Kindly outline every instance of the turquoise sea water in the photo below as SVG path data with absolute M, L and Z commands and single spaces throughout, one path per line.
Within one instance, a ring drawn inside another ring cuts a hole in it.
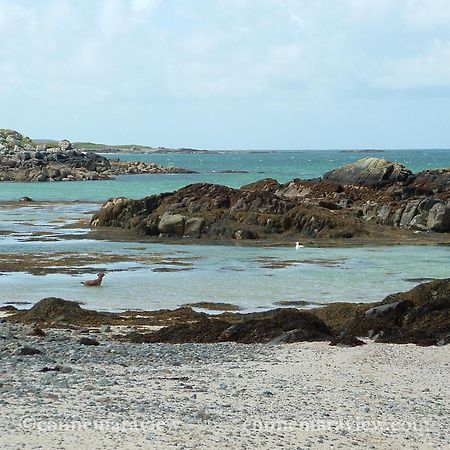
M 335 151 L 289 151 L 253 153 L 245 152 L 197 154 L 120 155 L 120 159 L 149 161 L 164 165 L 188 168 L 200 172 L 196 174 L 144 175 L 119 176 L 116 180 L 107 181 L 56 183 L 0 183 L 0 200 L 15 200 L 23 196 L 29 196 L 37 200 L 84 200 L 103 201 L 111 197 L 122 196 L 137 198 L 161 192 L 171 191 L 191 183 L 204 182 L 216 183 L 236 187 L 264 178 L 274 178 L 281 182 L 286 182 L 294 178 L 315 178 L 330 170 L 346 163 L 352 162 L 367 156 L 381 157 L 402 163 L 414 171 L 436 168 L 450 167 L 450 150 L 398 150 L 371 154 L 347 153 Z M 225 170 L 245 170 L 251 173 L 216 173 Z M 108 157 L 118 157 L 113 155 Z
M 193 182 L 204 181 L 237 186 L 262 178 L 273 177 L 284 183 L 294 177 L 313 178 L 339 165 L 370 155 L 328 151 L 300 152 L 216 154 L 206 155 L 123 155 L 123 159 L 138 159 L 194 169 L 202 173 L 190 175 L 186 174 L 138 176 L 124 176 L 112 181 L 64 183 L 0 183 L 0 304 L 8 302 L 35 302 L 44 297 L 53 296 L 85 302 L 89 307 L 108 310 L 173 308 L 186 303 L 205 301 L 234 303 L 249 311 L 275 307 L 278 301 L 298 301 L 326 303 L 335 301 L 366 302 L 378 300 L 390 293 L 410 289 L 418 283 L 417 278 L 441 278 L 450 276 L 450 246 L 408 246 L 333 248 L 304 248 L 298 251 L 292 247 L 251 247 L 235 245 L 177 245 L 123 242 L 119 243 L 81 239 L 87 230 L 71 228 L 71 224 L 82 218 L 86 219 L 107 198 L 119 195 L 137 198 L 159 192 L 172 190 Z M 51 255 L 64 259 L 69 255 L 87 255 L 95 253 L 118 256 L 119 262 L 88 266 L 91 273 L 106 268 L 107 274 L 101 289 L 86 289 L 79 282 L 92 276 L 75 272 L 59 273 L 41 276 L 28 273 L 6 271 L 6 262 L 13 256 L 29 255 L 36 260 Z M 395 151 L 374 155 L 402 162 L 415 171 L 431 168 L 450 166 L 450 151 Z M 9 204 L 4 200 L 14 200 L 24 195 L 46 202 L 17 206 Z M 249 174 L 218 174 L 219 170 L 248 170 Z M 189 270 L 160 271 L 160 268 Z M 133 261 L 120 261 L 122 255 Z

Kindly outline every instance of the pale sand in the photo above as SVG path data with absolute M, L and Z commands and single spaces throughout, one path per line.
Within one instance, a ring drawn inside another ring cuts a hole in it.
M 327 343 L 304 343 L 272 346 L 224 344 L 205 345 L 113 344 L 103 334 L 98 337 L 102 344 L 96 348 L 76 344 L 77 335 L 54 331 L 42 341 L 36 338 L 26 338 L 27 344 L 44 351 L 44 356 L 13 356 L 19 344 L 0 341 L 0 434 L 0 449 L 170 449 L 217 449 L 228 448 L 239 449 L 366 448 L 379 449 L 450 448 L 450 397 L 449 392 L 450 346 L 423 348 L 412 345 L 369 344 L 363 347 L 351 348 L 330 347 Z M 57 362 L 67 368 L 68 373 L 38 372 L 44 366 L 53 367 Z

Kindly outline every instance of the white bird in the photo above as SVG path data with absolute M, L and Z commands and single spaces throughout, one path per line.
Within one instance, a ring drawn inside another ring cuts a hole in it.
M 295 247 L 296 250 L 300 249 L 298 248 L 303 248 L 304 246 L 298 242 L 296 242 Z

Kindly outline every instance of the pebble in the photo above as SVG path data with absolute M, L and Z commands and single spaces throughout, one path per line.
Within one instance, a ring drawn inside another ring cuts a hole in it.
M 322 343 L 293 344 L 276 346 L 223 344 L 193 344 L 172 346 L 168 344 L 125 344 L 107 340 L 109 336 L 101 336 L 102 345 L 98 347 L 80 346 L 77 334 L 51 329 L 44 338 L 23 336 L 22 329 L 12 330 L 19 338 L 8 342 L 0 340 L 0 449 L 19 448 L 23 444 L 35 448 L 58 449 L 80 446 L 102 448 L 148 448 L 150 442 L 153 448 L 331 448 L 371 448 L 374 442 L 369 435 L 345 429 L 310 431 L 298 427 L 301 422 L 372 420 L 430 420 L 430 432 L 386 429 L 375 435 L 377 448 L 410 448 L 412 442 L 419 448 L 426 447 L 431 439 L 434 447 L 444 448 L 448 441 L 446 431 L 450 424 L 448 382 L 449 354 L 441 347 L 426 348 L 369 343 L 356 353 L 333 349 Z M 124 420 L 147 424 L 140 434 L 126 429 L 119 432 L 108 429 L 91 434 L 93 441 L 88 438 L 90 430 L 61 434 L 53 442 L 44 441 L 45 434 L 32 430 L 21 430 L 21 419 L 27 415 L 41 421 L 82 420 Z M 19 348 L 37 346 L 45 353 L 38 357 L 24 357 L 15 353 Z M 42 373 L 44 355 L 54 362 L 48 367 L 59 367 L 58 371 Z M 19 444 L 10 444 L 4 436 L 15 428 Z M 435 395 L 430 394 L 430 385 Z

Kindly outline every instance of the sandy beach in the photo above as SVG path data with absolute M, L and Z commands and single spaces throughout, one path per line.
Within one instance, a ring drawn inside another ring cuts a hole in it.
M 0 339 L 0 448 L 5 449 L 54 449 L 67 448 L 90 449 L 163 449 L 167 448 L 198 449 L 228 448 L 233 449 L 374 448 L 449 448 L 450 396 L 448 381 L 450 354 L 447 347 L 377 344 L 367 340 L 368 345 L 353 348 L 331 347 L 325 342 L 276 345 L 208 344 L 133 344 L 113 342 L 108 331 L 94 334 L 99 346 L 80 345 L 80 331 L 49 330 L 45 338 L 27 336 L 28 328 L 17 324 L 13 330 L 16 339 Z M 24 347 L 40 350 L 42 354 L 22 355 Z

